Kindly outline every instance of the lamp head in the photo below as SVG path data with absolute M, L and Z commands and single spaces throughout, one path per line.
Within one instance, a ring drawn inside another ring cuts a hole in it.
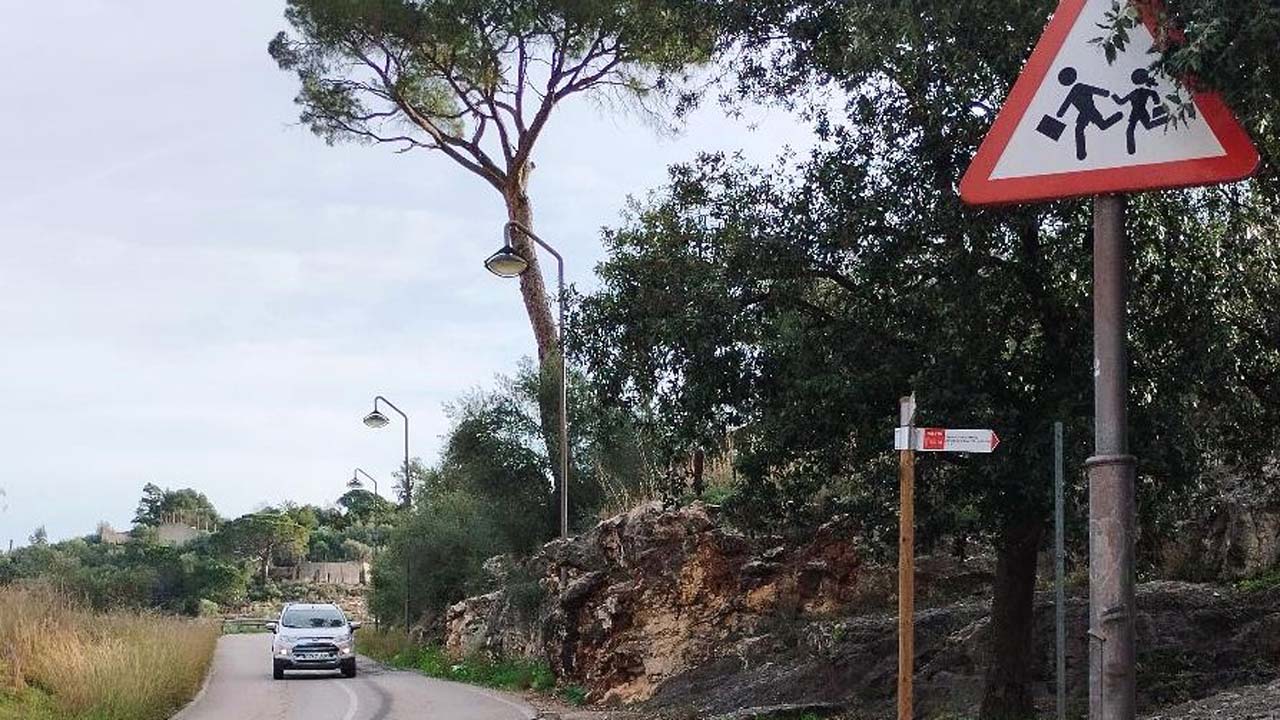
M 514 278 L 526 271 L 528 267 L 528 261 L 516 252 L 508 240 L 502 248 L 485 260 L 485 267 L 494 275 L 505 278 Z
M 347 483 L 347 487 L 353 489 L 357 489 L 362 488 L 363 484 L 358 478 L 353 476 Z
M 363 421 L 365 425 L 371 428 L 382 428 L 389 424 L 389 418 L 376 409 L 364 417 Z

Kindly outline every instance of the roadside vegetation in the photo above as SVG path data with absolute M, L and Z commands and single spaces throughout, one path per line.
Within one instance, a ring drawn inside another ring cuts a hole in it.
M 272 569 L 288 571 L 304 561 L 368 561 L 389 534 L 395 511 L 394 503 L 363 489 L 350 489 L 331 508 L 287 504 L 224 521 L 204 495 L 189 489 L 169 490 L 146 484 L 130 532 L 118 533 L 105 526 L 93 535 L 52 543 L 42 527 L 33 532 L 26 547 L 0 554 L 0 587 L 17 582 L 39 580 L 96 609 L 156 610 L 193 616 L 223 614 L 252 602 L 284 600 L 287 589 Z M 160 534 L 164 527 L 190 533 L 188 537 L 176 542 Z
M 0 700 L 0 720 L 159 720 L 170 716 L 198 692 L 212 657 L 219 631 L 215 623 L 132 611 L 96 612 L 74 603 L 45 584 L 0 588 Z
M 357 642 L 360 653 L 396 668 L 414 670 L 430 677 L 515 692 L 531 691 L 543 694 L 557 693 L 562 699 L 581 704 L 584 695 L 578 688 L 568 687 L 557 689 L 556 677 L 545 662 L 521 658 L 493 658 L 482 654 L 461 658 L 454 658 L 438 645 L 417 645 L 399 629 L 388 629 L 379 631 L 366 629 L 358 633 Z

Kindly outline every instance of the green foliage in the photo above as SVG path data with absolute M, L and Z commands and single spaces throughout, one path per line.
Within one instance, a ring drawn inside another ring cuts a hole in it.
M 183 548 L 165 547 L 136 539 L 124 545 L 112 545 L 77 539 L 51 545 L 20 548 L 0 562 L 0 585 L 24 579 L 45 579 L 67 594 L 101 610 L 116 608 L 158 608 L 197 615 L 204 600 L 234 606 L 245 599 L 249 577 L 239 564 L 214 557 L 200 545 Z
M 410 617 L 415 621 L 425 614 L 434 615 L 466 596 L 474 584 L 484 560 L 505 550 L 499 525 L 501 519 L 488 512 L 487 507 L 476 498 L 462 492 L 452 491 L 421 500 L 394 530 L 387 548 L 374 562 L 370 607 L 377 617 L 403 624 L 406 568 L 409 573 Z
M 717 35 L 704 4 L 687 0 L 573 0 L 520 0 L 501 4 L 476 0 L 435 0 L 417 3 L 372 0 L 289 0 L 285 14 L 292 31 L 278 33 L 268 48 L 281 69 L 297 75 L 301 89 L 296 101 L 302 108 L 301 120 L 330 143 L 340 140 L 394 143 L 405 149 L 437 149 L 499 189 L 524 186 L 531 149 L 557 103 L 576 93 L 611 94 L 656 112 L 654 103 L 671 97 L 685 67 L 708 60 Z
M 265 511 L 246 515 L 224 524 L 214 538 L 214 546 L 224 554 L 233 557 L 246 557 L 256 559 L 262 579 L 266 581 L 272 560 L 278 557 L 295 558 L 302 557 L 307 545 L 310 531 L 289 513 Z
M 780 527 L 810 527 L 837 512 L 853 512 L 882 547 L 893 547 L 897 497 L 889 440 L 899 396 L 919 391 L 921 424 L 995 428 L 1005 443 L 990 457 L 925 457 L 918 460 L 918 539 L 925 548 L 948 535 L 993 537 L 1001 550 L 1041 536 L 1052 503 L 1046 476 L 1052 422 L 1067 424 L 1068 465 L 1081 466 L 1092 431 L 1090 212 L 1083 201 L 979 211 L 961 205 L 955 188 L 1050 12 L 1053 2 L 796 2 L 723 4 L 743 51 L 733 57 L 741 94 L 802 108 L 814 119 L 821 142 L 808 158 L 767 171 L 718 155 L 673 169 L 667 190 L 632 208 L 622 228 L 606 232 L 600 291 L 582 301 L 578 313 L 579 352 L 603 396 L 662 418 L 690 443 L 733 436 L 742 487 L 728 507 L 742 520 L 774 533 Z M 1209 467 L 1255 475 L 1277 438 L 1280 327 L 1268 309 L 1280 299 L 1280 245 L 1275 196 L 1262 184 L 1146 195 L 1131 200 L 1131 430 L 1139 465 L 1141 538 L 1155 539 L 1203 493 Z M 1069 490 L 1077 527 L 1085 499 L 1078 483 Z M 1022 649 L 998 647 L 991 655 L 1007 665 Z
M 191 489 L 170 490 L 161 488 L 151 482 L 144 486 L 142 496 L 133 521 L 135 525 L 154 527 L 166 523 L 179 523 L 212 530 L 220 521 L 218 513 L 206 496 Z
M 403 623 L 406 557 L 411 558 L 411 619 L 437 617 L 445 607 L 489 586 L 480 568 L 485 560 L 499 554 L 526 555 L 558 534 L 557 497 L 552 487 L 552 464 L 544 450 L 537 403 L 547 385 L 533 367 L 527 364 L 515 378 L 501 378 L 493 391 L 475 391 L 447 408 L 453 423 L 438 465 L 423 470 L 415 503 L 394 528 L 387 549 L 375 561 L 371 604 L 377 616 L 392 622 Z M 571 470 L 571 525 L 586 527 L 609 499 L 635 494 L 650 475 L 642 464 L 641 434 L 629 431 L 625 412 L 603 407 L 578 381 L 571 383 L 571 435 L 573 466 Z M 517 594 L 534 605 L 540 590 L 533 580 Z
M 568 685 L 561 688 L 557 694 L 561 699 L 570 704 L 576 706 L 582 706 L 586 704 L 587 696 L 587 692 L 585 688 L 577 685 Z
M 393 503 L 369 491 L 361 489 L 352 489 L 338 499 L 337 506 L 342 509 L 342 525 L 365 525 L 369 526 L 385 524 L 389 523 L 394 517 L 396 509 Z
M 1280 38 L 1280 7 L 1274 2 L 1257 2 L 1253 0 L 1167 0 L 1158 4 L 1150 0 L 1119 0 L 1130 16 L 1143 12 L 1152 12 L 1160 28 L 1158 43 L 1164 50 L 1155 68 L 1173 77 L 1185 78 L 1204 87 L 1220 91 L 1251 133 L 1265 158 L 1261 181 L 1273 190 L 1280 189 L 1280 127 L 1275 120 L 1280 114 L 1280 55 L 1275 51 Z
M 1248 578 L 1237 583 L 1237 588 L 1242 591 L 1250 593 L 1261 592 L 1280 588 L 1280 569 L 1276 569 L 1253 578 Z
M 412 669 L 431 677 L 510 691 L 532 691 L 546 693 L 555 688 L 556 678 L 545 661 L 521 658 L 491 658 L 482 654 L 459 659 L 452 658 L 438 645 L 419 646 L 409 643 L 402 633 L 387 631 L 379 633 L 362 630 L 357 641 L 361 653 L 401 669 Z

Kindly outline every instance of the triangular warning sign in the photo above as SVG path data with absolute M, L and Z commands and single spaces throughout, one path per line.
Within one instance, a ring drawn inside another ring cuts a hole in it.
M 1153 60 L 1154 22 L 1150 16 L 1130 31 L 1131 40 L 1111 63 L 1094 39 L 1105 33 L 1106 13 L 1113 8 L 1113 0 L 1062 0 L 961 183 L 961 198 L 969 204 L 1004 204 L 1239 181 L 1255 172 L 1260 158 L 1249 137 L 1216 93 L 1192 93 L 1196 113 L 1185 122 L 1172 122 L 1168 97 L 1179 91 L 1170 80 L 1147 73 Z

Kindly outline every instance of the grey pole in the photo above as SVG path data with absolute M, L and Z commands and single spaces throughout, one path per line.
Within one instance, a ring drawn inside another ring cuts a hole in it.
M 412 505 L 412 479 L 410 471 L 409 432 L 409 420 L 406 414 L 383 396 L 375 396 L 374 405 L 374 411 L 378 410 L 379 404 L 385 404 L 401 416 L 404 427 L 404 495 L 401 507 L 407 511 Z M 406 547 L 405 570 L 404 605 L 403 613 L 406 634 L 410 633 L 410 601 L 411 557 Z
M 362 475 L 369 480 L 370 480 L 373 485 L 375 495 L 380 495 L 376 478 L 359 468 L 356 468 L 353 473 L 353 477 L 350 485 L 357 488 L 359 485 L 358 475 Z
M 1094 199 L 1094 304 L 1095 454 L 1088 460 L 1090 517 L 1090 720 L 1134 720 L 1136 710 L 1135 644 L 1134 631 L 1135 458 L 1130 454 L 1127 433 L 1126 266 L 1125 197 L 1105 196 Z
M 1056 422 L 1054 426 L 1054 436 L 1055 516 L 1055 579 L 1056 601 L 1056 669 L 1057 691 L 1057 720 L 1066 720 L 1065 638 L 1065 592 L 1064 585 L 1065 563 L 1064 492 L 1064 467 L 1063 422 Z
M 518 230 L 554 257 L 558 268 L 559 318 L 557 343 L 559 352 L 560 376 L 559 411 L 560 466 L 561 489 L 560 496 L 560 536 L 563 541 L 569 538 L 569 458 L 567 404 L 567 363 L 565 339 L 566 297 L 565 271 L 563 257 L 551 246 L 522 224 L 513 221 L 506 224 L 505 231 L 509 239 L 513 230 Z

